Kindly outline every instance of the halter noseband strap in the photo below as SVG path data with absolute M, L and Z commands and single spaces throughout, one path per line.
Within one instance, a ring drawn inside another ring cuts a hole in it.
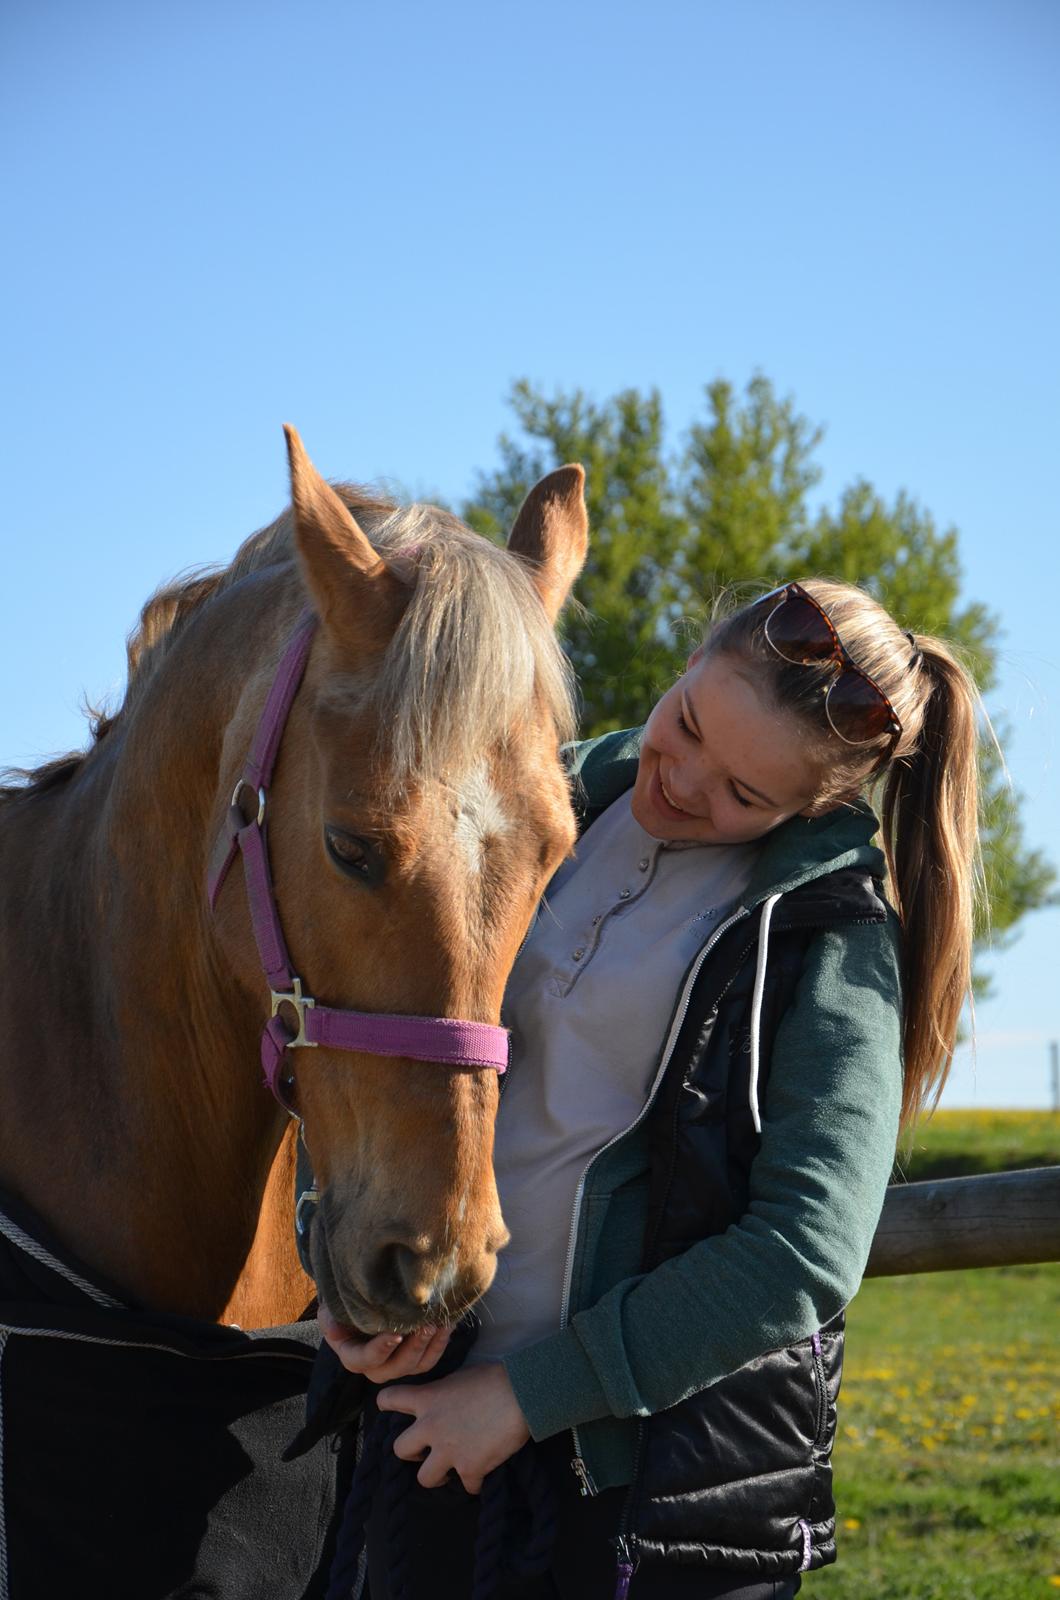
M 509 1049 L 507 1029 L 460 1019 L 386 1015 L 328 1008 L 303 993 L 301 980 L 293 973 L 279 918 L 269 863 L 266 820 L 267 796 L 287 717 L 303 676 L 317 620 L 308 612 L 299 622 L 277 670 L 208 869 L 208 900 L 212 911 L 237 852 L 242 855 L 253 932 L 271 995 L 272 1015 L 261 1036 L 261 1059 L 266 1083 L 286 1110 L 291 1111 L 290 1092 L 294 1079 L 280 1077 L 289 1048 L 317 1046 L 455 1065 L 506 1071 Z M 238 803 L 245 788 L 256 797 L 256 808 L 248 821 Z

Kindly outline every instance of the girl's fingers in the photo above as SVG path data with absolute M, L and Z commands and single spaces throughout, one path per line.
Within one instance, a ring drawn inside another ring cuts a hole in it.
M 442 1456 L 436 1451 L 432 1451 L 427 1457 L 417 1474 L 417 1481 L 423 1488 L 436 1488 L 441 1486 L 448 1480 L 450 1469 Z
M 449 1331 L 445 1329 L 438 1330 L 431 1327 L 412 1335 L 406 1336 L 399 1347 L 395 1349 L 386 1362 L 377 1372 L 372 1374 L 373 1381 L 383 1383 L 429 1371 L 436 1363 L 448 1343 Z
M 443 1340 L 437 1353 L 432 1353 L 438 1339 L 438 1330 L 430 1328 L 413 1335 L 405 1336 L 398 1345 L 386 1353 L 386 1359 L 369 1373 L 371 1380 L 378 1383 L 386 1383 L 426 1371 L 437 1359 L 447 1340 Z
M 327 1308 L 321 1303 L 318 1308 L 317 1317 L 318 1326 L 326 1342 L 334 1349 L 338 1350 L 340 1346 L 350 1342 L 365 1344 L 369 1342 L 368 1337 L 339 1322 Z
M 445 1350 L 451 1334 L 451 1329 L 447 1327 L 425 1330 L 428 1336 L 421 1346 L 416 1363 L 410 1370 L 422 1373 L 429 1371 L 435 1366 Z M 413 1336 L 418 1340 L 419 1336 Z
M 390 1376 L 390 1362 L 401 1346 L 401 1335 L 381 1334 L 365 1342 L 354 1337 L 331 1344 L 333 1348 L 347 1370 L 365 1375 L 374 1380 L 375 1374 L 385 1368 Z
M 409 1462 L 422 1461 L 430 1447 L 420 1423 L 414 1421 L 411 1425 L 400 1433 L 395 1440 L 393 1446 L 394 1453 L 399 1459 Z
M 377 1407 L 382 1412 L 398 1412 L 416 1417 L 421 1407 L 427 1388 L 389 1386 L 381 1391 L 376 1398 Z M 398 1441 L 406 1435 L 401 1434 Z
M 418 1473 L 417 1480 L 420 1485 L 427 1488 L 436 1488 L 442 1486 L 452 1474 L 459 1477 L 467 1493 L 477 1496 L 481 1491 L 483 1480 L 481 1476 L 461 1473 L 455 1468 L 445 1468 L 444 1458 L 439 1460 L 437 1466 L 434 1463 L 437 1452 L 431 1452 Z
M 321 1306 L 318 1312 L 318 1324 L 325 1340 L 348 1371 L 366 1376 L 373 1382 L 382 1383 L 431 1370 L 444 1351 L 450 1336 L 450 1329 L 429 1326 L 409 1336 L 386 1332 L 367 1339 L 339 1323 L 325 1307 Z
M 318 1324 L 325 1340 L 349 1372 L 367 1375 L 386 1364 L 403 1341 L 401 1335 L 384 1333 L 365 1340 L 338 1322 L 323 1306 L 318 1312 Z

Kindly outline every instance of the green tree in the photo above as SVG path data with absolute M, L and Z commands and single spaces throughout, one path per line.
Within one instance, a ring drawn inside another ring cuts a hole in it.
M 547 398 L 522 380 L 510 395 L 520 435 L 500 437 L 500 466 L 481 475 L 464 514 L 471 525 L 496 538 L 508 527 L 529 487 L 548 470 L 570 460 L 585 465 L 591 536 L 590 557 L 565 622 L 565 643 L 582 686 L 585 735 L 637 724 L 680 670 L 718 591 L 743 584 L 781 581 L 789 575 L 824 573 L 864 585 L 910 628 L 942 635 L 960 645 L 985 695 L 995 685 L 998 618 L 980 603 L 962 601 L 957 530 L 939 531 L 932 517 L 902 492 L 889 504 L 863 479 L 844 490 L 835 510 L 809 503 L 822 474 L 813 457 L 823 433 L 776 394 L 767 378 L 755 375 L 741 398 L 727 381 L 713 381 L 705 390 L 706 412 L 676 449 L 667 445 L 660 394 L 626 390 L 599 405 L 579 390 Z M 1026 846 L 1017 794 L 1010 788 L 997 745 L 985 736 L 982 748 L 984 864 L 992 933 L 997 940 L 1025 913 L 1052 898 L 1057 875 L 1042 854 Z
M 521 382 L 513 388 L 512 405 L 528 444 L 519 444 L 506 434 L 499 441 L 502 464 L 494 474 L 481 476 L 474 501 L 463 510 L 470 525 L 495 538 L 508 528 L 527 491 L 544 473 L 565 462 L 581 462 L 586 469 L 588 512 L 593 533 L 587 564 L 579 583 L 578 601 L 565 617 L 565 641 L 584 690 L 586 725 L 596 731 L 628 725 L 631 709 L 651 705 L 657 685 L 671 679 L 675 662 L 670 610 L 665 598 L 668 575 L 677 556 L 684 528 L 664 452 L 662 404 L 658 393 L 623 392 L 600 408 L 579 392 L 549 401 Z

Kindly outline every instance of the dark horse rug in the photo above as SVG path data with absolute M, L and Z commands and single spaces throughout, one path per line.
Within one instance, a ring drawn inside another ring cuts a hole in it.
M 325 1594 L 334 1545 L 333 1512 L 345 1493 L 353 1463 L 323 1440 L 295 1459 L 284 1461 L 281 1453 L 303 1426 L 307 1388 L 319 1338 L 314 1321 L 252 1333 L 136 1308 L 87 1273 L 24 1205 L 0 1192 L 0 1600 L 53 1600 L 70 1593 L 92 1600 L 317 1600 Z

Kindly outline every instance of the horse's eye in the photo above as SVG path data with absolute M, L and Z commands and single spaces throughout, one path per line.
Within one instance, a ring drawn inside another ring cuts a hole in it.
M 325 840 L 328 853 L 336 865 L 347 875 L 371 884 L 379 883 L 382 877 L 382 860 L 376 847 L 370 842 L 335 827 L 327 826 L 325 830 Z

